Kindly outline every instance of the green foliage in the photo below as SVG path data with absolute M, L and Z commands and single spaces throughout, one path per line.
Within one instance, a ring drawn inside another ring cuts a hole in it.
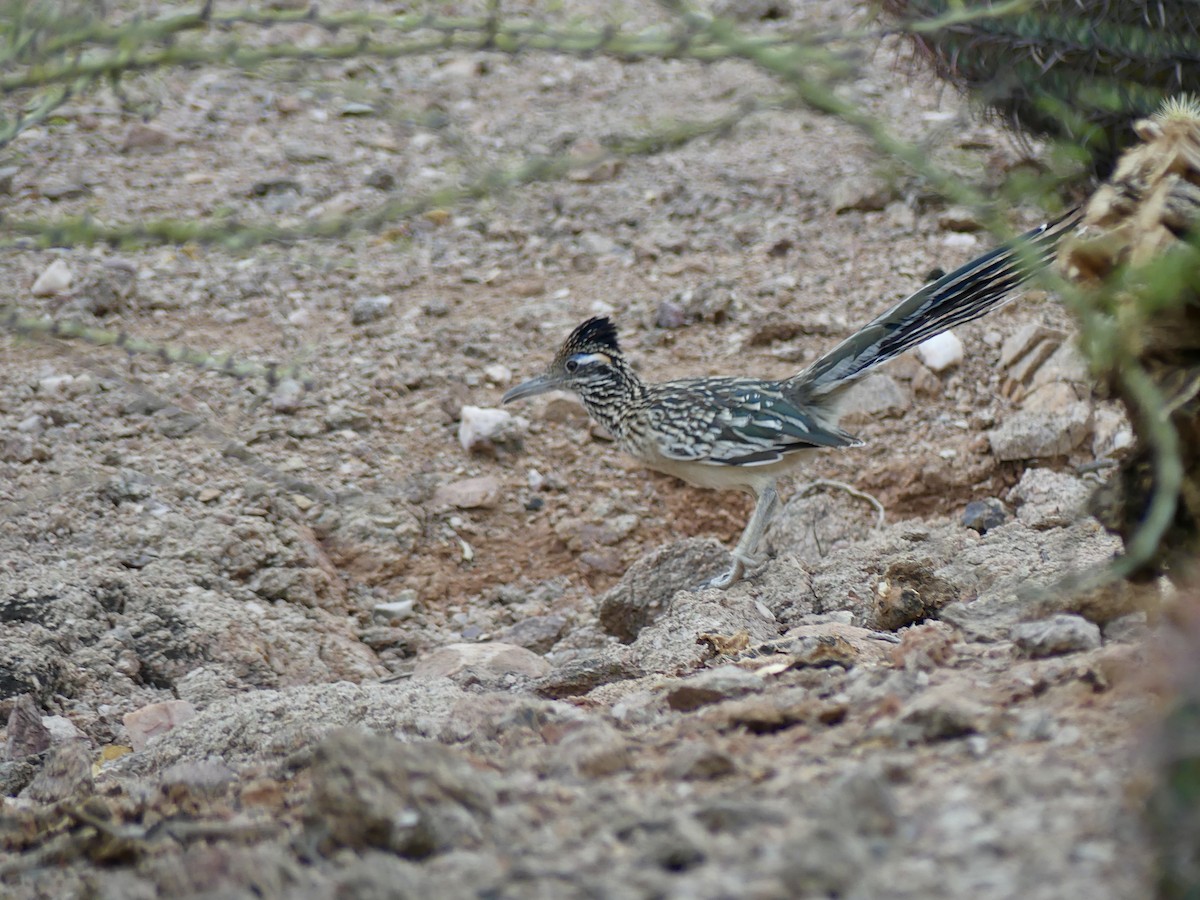
M 263 378 L 271 387 L 286 379 L 296 380 L 307 386 L 309 382 L 299 366 L 283 366 L 238 360 L 228 353 L 214 354 L 185 347 L 172 346 L 142 339 L 124 332 L 90 326 L 76 320 L 21 315 L 16 309 L 9 309 L 0 319 L 0 326 L 13 333 L 32 338 L 56 338 L 78 340 L 100 347 L 113 346 L 133 355 L 139 354 L 154 356 L 167 363 L 178 363 L 239 378 Z

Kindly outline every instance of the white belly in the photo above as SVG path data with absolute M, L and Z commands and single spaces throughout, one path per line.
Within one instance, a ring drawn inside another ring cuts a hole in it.
M 659 457 L 650 461 L 639 455 L 639 459 L 651 468 L 700 487 L 719 490 L 741 490 L 757 495 L 764 489 L 774 483 L 779 475 L 795 467 L 801 454 L 793 454 L 775 463 L 759 466 L 726 466 L 668 460 Z

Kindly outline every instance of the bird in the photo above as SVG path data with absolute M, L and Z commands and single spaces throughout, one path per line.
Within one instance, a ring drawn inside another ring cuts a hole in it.
M 650 468 L 704 488 L 745 491 L 756 497 L 755 507 L 732 554 L 731 568 L 700 586 L 724 589 L 738 582 L 757 561 L 755 550 L 779 502 L 777 480 L 795 466 L 809 449 L 854 447 L 862 442 L 839 426 L 839 403 L 847 388 L 869 371 L 934 336 L 986 314 L 1053 260 L 1058 243 L 1081 219 L 1077 208 L 1010 241 L 915 291 L 789 379 L 770 380 L 733 376 L 692 377 L 650 384 L 638 376 L 621 349 L 616 326 L 608 316 L 590 317 L 570 333 L 544 372 L 508 390 L 500 399 L 503 405 L 554 390 L 574 391 L 593 420 L 604 426 L 622 449 Z

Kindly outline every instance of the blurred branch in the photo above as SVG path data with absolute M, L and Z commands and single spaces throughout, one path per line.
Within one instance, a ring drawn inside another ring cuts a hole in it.
M 845 35 L 800 35 L 775 29 L 756 34 L 727 20 L 699 15 L 679 3 L 665 3 L 674 21 L 630 32 L 616 25 L 565 24 L 500 16 L 498 3 L 487 16 L 385 15 L 360 10 L 326 13 L 318 9 L 219 9 L 207 4 L 187 12 L 121 21 L 103 21 L 90 6 L 0 1 L 13 14 L 0 23 L 0 96 L 23 101 L 23 114 L 0 118 L 0 148 L 31 126 L 45 121 L 68 101 L 129 76 L 203 66 L 249 71 L 274 63 L 325 62 L 367 58 L 382 60 L 486 52 L 516 56 L 533 53 L 635 60 L 741 61 L 767 75 L 783 90 L 745 100 L 715 118 L 663 123 L 646 133 L 604 139 L 604 150 L 587 156 L 535 156 L 486 171 L 472 180 L 418 195 L 393 198 L 367 210 L 291 224 L 242 221 L 232 216 L 123 222 L 103 221 L 87 215 L 44 220 L 0 218 L 0 247 L 136 245 L 203 243 L 243 252 L 265 243 L 342 238 L 535 183 L 553 181 L 611 160 L 658 154 L 703 138 L 725 136 L 747 117 L 761 110 L 806 107 L 839 118 L 863 133 L 881 153 L 902 162 L 950 200 L 975 208 L 994 231 L 1009 236 L 997 210 L 960 180 L 932 163 L 928 149 L 903 141 L 841 90 L 858 71 Z M 20 334 L 78 339 L 236 375 L 285 376 L 277 367 L 234 362 L 229 357 L 158 345 L 74 322 L 31 317 L 12 309 L 0 312 L 0 324 Z M 953 16 L 986 16 L 1021 5 L 1015 1 L 992 9 L 956 10 Z M 304 35 L 287 29 L 309 28 Z
M 273 386 L 285 379 L 297 380 L 305 388 L 310 386 L 309 380 L 299 366 L 237 360 L 232 354 L 212 354 L 202 351 L 147 340 L 119 331 L 90 326 L 75 320 L 23 315 L 17 309 L 0 307 L 0 326 L 12 333 L 31 338 L 75 339 L 99 347 L 111 346 L 119 348 L 132 355 L 149 355 L 169 363 L 178 363 L 239 378 L 261 378 Z
M 150 20 L 136 19 L 116 25 L 95 20 L 30 44 L 24 41 L 7 59 L 29 61 L 0 76 L 0 96 L 34 91 L 28 114 L 0 124 L 0 146 L 99 82 L 146 71 L 202 65 L 218 65 L 248 70 L 277 61 L 331 61 L 359 58 L 393 59 L 445 52 L 553 53 L 582 56 L 600 55 L 622 60 L 689 59 L 696 61 L 742 60 L 780 81 L 790 96 L 755 100 L 722 117 L 704 122 L 672 124 L 656 132 L 610 145 L 603 158 L 655 154 L 705 136 L 724 134 L 751 112 L 764 108 L 803 105 L 845 120 L 868 137 L 881 152 L 905 164 L 953 202 L 974 207 L 996 233 L 1009 236 L 997 212 L 976 192 L 932 162 L 926 149 L 899 139 L 876 118 L 837 92 L 837 85 L 855 73 L 852 61 L 825 37 L 799 37 L 788 33 L 751 34 L 727 21 L 699 16 L 677 4 L 670 4 L 676 22 L 630 33 L 617 27 L 559 26 L 534 20 L 420 15 L 387 16 L 360 11 L 326 14 L 316 10 L 201 10 Z M 338 237 L 412 217 L 428 210 L 484 197 L 513 186 L 562 178 L 573 169 L 598 163 L 600 159 L 530 158 L 508 169 L 490 171 L 474 182 L 413 198 L 393 200 L 363 214 L 327 218 L 299 225 L 247 224 L 228 218 L 204 221 L 163 219 L 133 224 L 106 224 L 84 217 L 55 220 L 8 220 L 0 228 L 11 236 L 33 236 L 40 247 L 104 243 L 117 245 L 198 242 L 245 250 L 265 242 Z M 326 31 L 334 40 L 310 47 L 285 42 L 250 47 L 239 32 L 299 23 Z
M 230 219 L 211 221 L 164 219 L 134 224 L 106 225 L 87 217 L 71 217 L 55 220 L 3 220 L 0 231 L 34 238 L 38 246 L 76 246 L 102 243 L 116 246 L 197 243 L 221 245 L 229 249 L 244 250 L 269 242 L 287 242 L 314 238 L 335 239 L 360 231 L 374 231 L 389 223 L 409 219 L 429 211 L 495 195 L 517 186 L 560 179 L 572 171 L 586 170 L 610 159 L 655 154 L 684 145 L 699 138 L 726 134 L 742 120 L 760 110 L 786 105 L 787 97 L 770 97 L 747 101 L 725 115 L 704 121 L 674 123 L 650 134 L 610 140 L 608 149 L 585 156 L 534 157 L 508 169 L 492 169 L 468 184 L 443 188 L 417 197 L 391 200 L 363 213 L 328 217 L 292 227 L 272 224 L 244 225 Z M 12 237 L 0 241 L 0 247 L 13 245 L 22 238 Z
M 152 26 L 137 22 L 121 27 L 98 27 L 94 34 L 79 34 L 73 43 L 55 42 L 56 54 L 67 58 L 51 63 L 36 59 L 26 69 L 0 77 L 0 94 L 86 78 L 127 74 L 161 68 L 200 65 L 219 65 L 250 70 L 274 61 L 332 61 L 363 57 L 390 59 L 448 51 L 466 52 L 489 51 L 513 55 L 532 51 L 568 55 L 604 55 L 628 61 L 642 59 L 691 59 L 709 63 L 733 55 L 731 49 L 711 41 L 706 33 L 674 33 L 660 28 L 629 34 L 614 28 L 556 28 L 540 22 L 418 16 L 380 17 L 357 12 L 326 17 L 294 13 L 242 13 L 205 17 L 197 15 L 179 16 Z M 309 48 L 286 43 L 252 48 L 232 35 L 216 43 L 167 41 L 164 46 L 143 49 L 143 45 L 204 26 L 271 25 L 287 22 L 309 24 L 335 35 L 352 28 L 361 31 L 350 39 Z M 788 45 L 800 40 L 793 35 L 758 36 L 750 40 L 750 45 Z M 111 45 L 117 45 L 111 51 L 86 53 L 85 44 Z M 407 41 L 386 37 L 390 31 L 398 35 L 429 34 Z

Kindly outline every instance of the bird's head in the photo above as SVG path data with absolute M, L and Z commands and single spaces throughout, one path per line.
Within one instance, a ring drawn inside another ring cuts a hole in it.
M 615 325 L 606 317 L 593 317 L 584 322 L 572 331 L 544 373 L 512 388 L 503 395 L 502 404 L 554 390 L 571 390 L 585 397 L 603 391 L 624 363 L 619 345 Z

